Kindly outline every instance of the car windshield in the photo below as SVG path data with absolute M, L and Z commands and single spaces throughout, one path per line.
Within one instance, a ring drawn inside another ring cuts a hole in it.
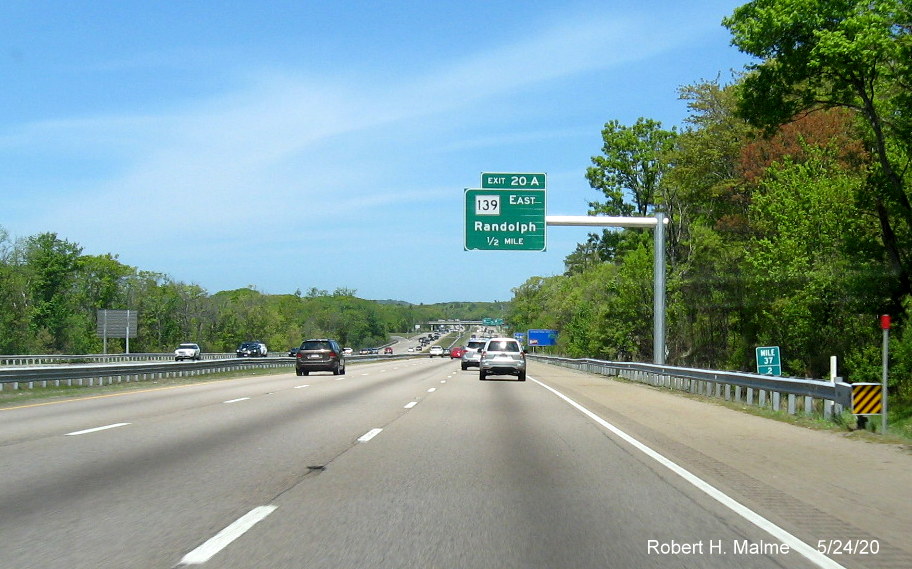
M 323 341 L 306 341 L 301 345 L 301 350 L 330 350 L 331 346 L 329 342 Z
M 198 345 L 194 344 L 180 344 L 178 349 L 196 349 Z
M 520 352 L 519 346 L 517 342 L 509 341 L 491 341 L 488 345 L 487 351 Z

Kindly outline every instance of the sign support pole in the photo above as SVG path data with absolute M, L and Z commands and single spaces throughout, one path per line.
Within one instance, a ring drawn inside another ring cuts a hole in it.
M 665 326 L 665 293 L 666 289 L 665 242 L 664 234 L 666 217 L 663 212 L 655 213 L 656 223 L 654 235 L 654 364 L 664 365 L 666 348 L 665 337 L 666 333 Z
M 889 315 L 881 315 L 881 325 L 883 332 L 882 357 L 882 425 L 881 430 L 884 435 L 887 431 L 887 408 L 888 394 L 887 390 L 888 378 L 889 344 L 889 331 L 891 323 Z

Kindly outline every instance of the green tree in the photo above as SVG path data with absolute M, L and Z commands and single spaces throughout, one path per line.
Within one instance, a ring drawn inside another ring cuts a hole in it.
M 788 355 L 792 374 L 824 377 L 830 355 L 844 356 L 856 348 L 859 338 L 869 337 L 870 307 L 883 301 L 884 283 L 880 276 L 883 260 L 866 254 L 876 237 L 855 203 L 855 196 L 862 181 L 860 177 L 840 167 L 834 156 L 837 149 L 807 148 L 805 158 L 801 163 L 788 159 L 771 167 L 754 196 L 750 212 L 755 232 L 745 255 L 745 271 L 751 283 L 752 318 L 757 322 L 757 340 L 760 345 L 779 344 Z
M 669 159 L 677 134 L 675 129 L 663 130 L 660 122 L 640 117 L 633 126 L 626 126 L 615 120 L 607 122 L 602 132 L 602 154 L 591 158 L 592 164 L 587 170 L 586 177 L 591 187 L 601 192 L 606 201 L 590 201 L 590 213 L 615 216 L 646 215 L 657 202 L 668 196 L 664 184 L 664 178 L 670 167 Z M 610 261 L 639 246 L 639 232 L 604 230 L 601 235 L 593 234 L 565 260 L 568 274 L 577 273 L 594 263 Z
M 607 201 L 590 203 L 593 212 L 611 215 L 627 215 L 634 213 L 645 215 L 655 202 L 655 198 L 662 188 L 663 177 L 669 168 L 668 153 L 673 149 L 676 132 L 674 128 L 670 131 L 662 129 L 660 122 L 649 119 L 639 118 L 633 126 L 624 126 L 615 120 L 607 122 L 602 132 L 603 143 L 601 155 L 592 157 L 593 166 L 588 168 L 586 176 L 592 188 L 602 192 Z M 632 204 L 627 201 L 628 197 L 632 200 Z
M 741 156 L 744 146 L 751 140 L 755 130 L 737 115 L 737 90 L 732 86 L 723 86 L 715 79 L 681 87 L 679 97 L 688 102 L 689 113 L 684 131 L 678 135 L 671 161 L 674 165 L 665 178 L 667 193 L 674 195 L 677 206 L 672 208 L 672 223 L 669 228 L 669 265 L 667 307 L 669 361 L 683 365 L 731 368 L 731 353 L 740 352 L 745 320 L 744 292 L 748 287 L 741 269 L 746 242 L 750 234 L 748 215 L 751 198 L 751 187 L 743 181 Z
M 769 132 L 803 114 L 826 108 L 841 107 L 853 111 L 865 127 L 864 140 L 873 159 L 866 184 L 869 190 L 868 200 L 877 217 L 884 247 L 897 280 L 893 303 L 898 306 L 902 297 L 912 292 L 909 250 L 912 237 L 912 211 L 905 176 L 912 146 L 912 116 L 909 104 L 912 100 L 912 7 L 902 0 L 754 0 L 737 9 L 722 22 L 732 33 L 732 43 L 744 52 L 759 58 L 742 81 L 740 111 L 749 121 Z
M 29 353 L 34 348 L 31 339 L 35 336 L 30 333 L 30 315 L 26 276 L 17 260 L 17 254 L 6 230 L 0 227 L 0 353 Z
M 68 241 L 59 239 L 55 233 L 44 233 L 25 240 L 23 253 L 27 278 L 26 285 L 31 305 L 30 321 L 32 330 L 48 350 L 60 351 L 69 348 L 67 340 L 73 332 L 67 328 L 72 322 L 70 317 L 73 311 L 72 293 L 80 266 L 81 247 Z

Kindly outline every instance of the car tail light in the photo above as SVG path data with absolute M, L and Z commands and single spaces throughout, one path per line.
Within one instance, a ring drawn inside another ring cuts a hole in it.
M 296 355 L 296 358 L 303 358 L 303 353 L 299 351 Z
M 334 351 L 330 351 L 329 356 L 329 357 L 333 358 L 337 357 L 337 355 Z

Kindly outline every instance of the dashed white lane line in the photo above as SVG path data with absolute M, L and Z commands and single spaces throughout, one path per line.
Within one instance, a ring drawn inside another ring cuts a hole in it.
M 307 388 L 311 385 L 308 384 L 303 385 L 295 386 L 294 389 L 298 389 Z
M 410 409 L 417 405 L 418 402 L 416 401 L 412 401 L 404 406 L 405 409 Z
M 374 428 L 357 439 L 359 443 L 360 442 L 367 442 L 379 434 L 384 429 L 380 428 Z
M 182 558 L 180 565 L 196 565 L 206 563 L 215 555 L 245 533 L 255 525 L 278 508 L 274 504 L 255 508 L 222 530 L 217 534 Z
M 114 424 L 98 427 L 83 430 L 67 433 L 66 432 L 66 436 L 76 436 L 120 427 L 130 425 L 130 423 L 117 423 Z
M 241 397 L 243 398 L 239 398 L 225 401 L 222 403 L 229 404 L 236 403 L 242 401 L 248 400 L 251 398 L 249 397 Z
M 436 391 L 437 388 L 430 388 L 427 391 L 428 393 L 432 393 Z

